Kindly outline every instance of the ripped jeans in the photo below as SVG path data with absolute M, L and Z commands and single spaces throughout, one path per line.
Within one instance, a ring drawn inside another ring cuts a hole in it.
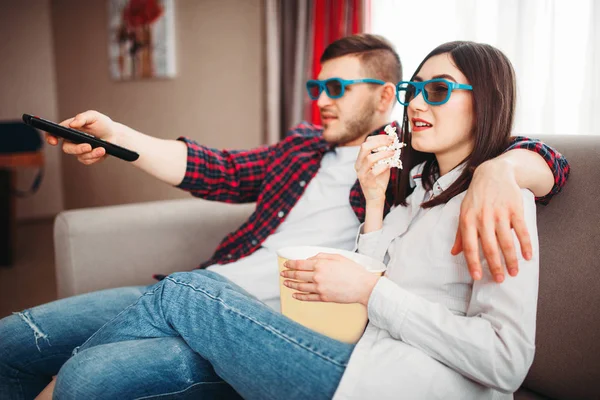
M 0 399 L 32 399 L 58 374 L 54 399 L 193 399 L 240 399 L 240 394 L 249 399 L 331 398 L 337 387 L 354 346 L 318 334 L 280 315 L 225 278 L 209 271 L 174 274 L 152 287 L 114 289 L 61 300 L 15 314 L 0 321 Z
M 217 375 L 211 365 L 179 338 L 162 338 L 153 340 L 131 341 L 127 347 L 103 347 L 101 354 L 89 368 L 78 367 L 65 370 L 64 364 L 72 358 L 73 350 L 80 346 L 102 327 L 135 302 L 145 293 L 152 290 L 154 286 L 141 286 L 105 290 L 63 299 L 19 312 L 0 320 L 0 400 L 34 399 L 60 371 L 62 376 L 77 377 L 84 380 L 71 385 L 63 384 L 57 389 L 77 389 L 76 398 L 86 399 L 99 398 L 125 399 L 144 398 L 178 399 L 199 398 L 239 399 L 239 395 Z M 92 392 L 100 387 L 92 382 L 100 378 L 109 380 L 108 386 L 100 384 L 104 389 L 102 396 Z M 199 385 L 198 382 L 211 383 Z
M 127 287 L 96 292 L 60 300 L 17 313 L 0 320 L 0 400 L 33 399 L 51 380 L 58 372 L 61 367 L 71 356 L 74 348 L 81 345 L 95 332 L 119 313 L 134 302 L 146 291 L 147 287 Z

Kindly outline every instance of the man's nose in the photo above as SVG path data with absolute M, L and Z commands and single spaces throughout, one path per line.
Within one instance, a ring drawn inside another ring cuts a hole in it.
M 328 95 L 327 95 L 325 90 L 323 90 L 320 94 L 318 99 L 317 100 L 317 104 L 319 108 L 323 108 L 328 105 L 331 105 L 333 101 Z

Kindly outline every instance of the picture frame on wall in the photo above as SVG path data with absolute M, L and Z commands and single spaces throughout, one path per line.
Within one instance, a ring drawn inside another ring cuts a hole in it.
M 174 0 L 107 0 L 108 6 L 109 25 L 108 29 L 109 37 L 109 68 L 112 79 L 119 81 L 125 81 L 164 78 L 174 78 L 176 74 L 175 61 Z

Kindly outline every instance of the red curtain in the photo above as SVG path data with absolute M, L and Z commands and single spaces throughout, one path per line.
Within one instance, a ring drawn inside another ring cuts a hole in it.
M 318 75 L 320 71 L 320 58 L 323 52 L 328 45 L 336 40 L 349 35 L 360 33 L 365 31 L 365 12 L 369 5 L 370 0 L 314 0 L 313 13 L 313 34 L 312 75 L 309 79 L 315 79 Z M 320 125 L 321 121 L 319 110 L 316 101 L 313 101 L 310 109 L 311 113 L 309 120 L 314 124 Z

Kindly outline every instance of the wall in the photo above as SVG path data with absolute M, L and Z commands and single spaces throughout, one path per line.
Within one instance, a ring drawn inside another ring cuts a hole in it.
M 0 64 L 0 120 L 20 120 L 23 113 L 31 113 L 50 119 L 58 119 L 58 107 L 56 95 L 56 75 L 54 59 L 51 23 L 50 0 L 0 0 L 0 53 L 2 57 Z M 61 164 L 60 150 L 46 145 L 44 150 L 46 159 L 45 177 L 39 190 L 33 197 L 17 200 L 17 218 L 22 219 L 51 217 L 63 209 L 63 203 Z M 29 188 L 35 176 L 36 171 L 32 169 L 19 169 L 17 175 L 17 186 L 21 189 Z
M 262 68 L 262 43 L 261 30 L 262 0 L 175 0 L 175 14 L 177 77 L 173 79 L 129 82 L 115 82 L 109 77 L 108 59 L 107 0 L 52 0 L 52 20 L 57 78 L 59 119 L 65 119 L 88 109 L 95 109 L 142 132 L 158 137 L 175 139 L 180 135 L 185 135 L 211 147 L 224 148 L 251 148 L 263 143 Z M 84 166 L 66 154 L 63 158 L 63 174 L 66 209 L 184 197 L 189 195 L 155 180 L 123 161 L 110 158 L 98 165 Z

